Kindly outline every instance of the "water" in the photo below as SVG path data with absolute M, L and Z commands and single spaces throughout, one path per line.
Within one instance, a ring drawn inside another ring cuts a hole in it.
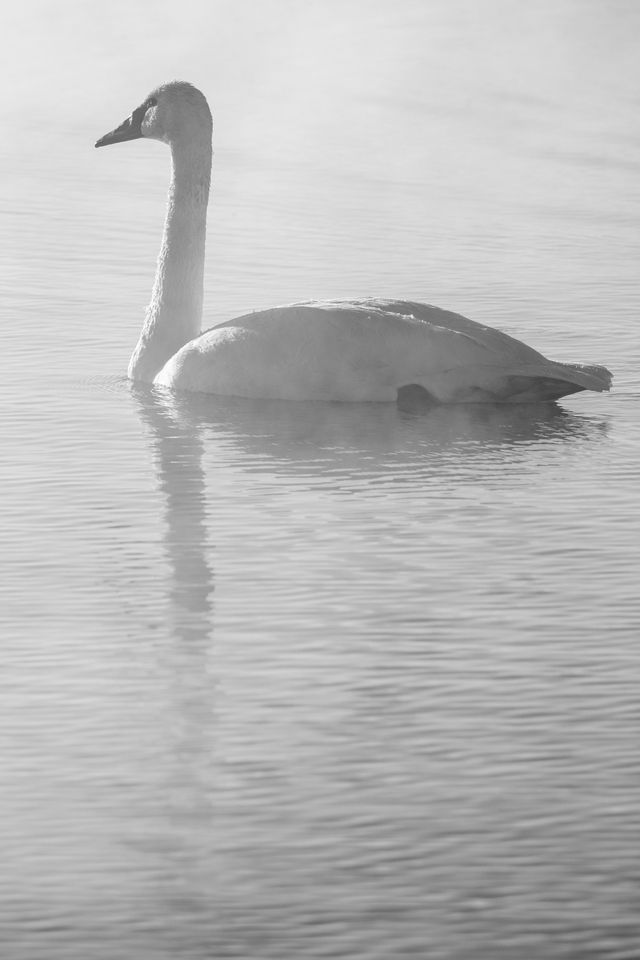
M 457 2 L 200 3 L 55 7 L 30 0 L 7 13 L 2 120 L 2 496 L 2 869 L 0 873 L 0 939 L 7 960 L 388 957 L 630 960 L 640 954 L 638 899 L 640 545 L 638 388 L 639 236 L 638 8 L 634 4 Z M 206 280 L 208 324 L 256 307 L 318 296 L 403 296 L 434 302 L 510 331 L 554 358 L 606 363 L 616 375 L 613 394 L 575 396 L 551 408 L 449 408 L 418 415 L 382 405 L 291 404 L 162 395 L 130 386 L 123 376 L 150 288 L 163 213 L 169 158 L 156 144 L 133 143 L 94 153 L 92 143 L 172 74 L 204 88 L 214 109 L 216 152 Z

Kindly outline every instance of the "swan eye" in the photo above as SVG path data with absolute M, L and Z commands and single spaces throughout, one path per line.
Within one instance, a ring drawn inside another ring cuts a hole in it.
M 151 97 L 144 103 L 145 110 L 156 106 L 158 102 L 156 98 L 152 97 Z

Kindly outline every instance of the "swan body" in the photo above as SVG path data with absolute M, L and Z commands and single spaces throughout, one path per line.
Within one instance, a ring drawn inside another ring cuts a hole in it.
M 171 148 L 172 172 L 164 232 L 152 295 L 142 331 L 129 365 L 129 377 L 172 389 L 267 399 L 342 401 L 395 401 L 404 388 L 415 387 L 435 402 L 531 402 L 552 400 L 582 390 L 608 391 L 612 376 L 605 367 L 553 362 L 513 337 L 449 311 L 421 303 L 376 299 L 299 303 L 251 313 L 201 332 L 206 217 L 211 169 L 211 115 L 204 95 L 190 84 L 178 81 L 158 87 L 119 127 L 99 140 L 96 147 L 142 137 L 165 141 Z

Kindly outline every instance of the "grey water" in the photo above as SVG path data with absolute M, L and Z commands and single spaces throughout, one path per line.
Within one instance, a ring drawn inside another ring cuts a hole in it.
M 272 958 L 632 960 L 640 955 L 640 643 L 640 281 L 640 9 L 634 3 L 372 0 L 295 4 L 286 0 L 89 5 L 28 0 L 3 14 L 2 119 L 0 466 L 0 653 L 0 954 L 10 960 Z M 93 152 L 94 140 L 121 121 L 157 83 L 179 75 L 206 92 L 214 114 L 214 171 L 206 270 L 206 325 L 255 308 L 315 297 L 398 296 L 433 302 L 506 330 L 555 359 L 605 363 L 616 376 L 611 395 L 575 395 L 556 405 L 399 410 L 393 405 L 294 404 L 160 393 L 132 386 L 124 376 L 150 290 L 163 216 L 169 157 L 160 145 L 138 142 Z

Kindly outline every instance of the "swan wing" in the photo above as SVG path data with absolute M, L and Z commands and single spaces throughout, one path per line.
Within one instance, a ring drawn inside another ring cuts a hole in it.
M 610 376 L 604 368 L 554 363 L 530 347 L 504 333 L 440 308 L 410 301 L 369 299 L 365 300 L 307 302 L 251 313 L 215 326 L 181 348 L 165 365 L 154 382 L 170 388 L 260 398 L 353 401 L 393 401 L 406 385 L 416 385 L 437 402 L 495 402 L 551 399 L 583 389 L 607 390 Z

